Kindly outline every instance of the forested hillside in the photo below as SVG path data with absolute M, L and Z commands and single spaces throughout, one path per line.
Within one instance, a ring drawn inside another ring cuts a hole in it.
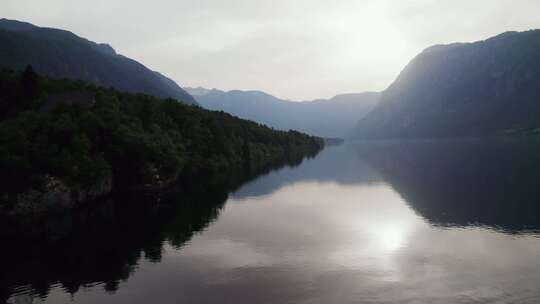
M 116 191 L 125 191 L 159 189 L 176 183 L 186 185 L 196 181 L 211 179 L 214 173 L 241 170 L 251 172 L 298 155 L 310 155 L 319 151 L 323 144 L 321 139 L 292 131 L 277 131 L 224 113 L 205 110 L 197 106 L 186 105 L 172 99 L 160 99 L 146 95 L 125 93 L 71 80 L 54 80 L 38 77 L 29 66 L 23 73 L 4 71 L 0 72 L 0 177 L 3 182 L 0 186 L 0 210 L 15 213 L 37 212 L 52 205 L 70 205 Z
M 0 67 L 7 67 L 17 70 L 23 70 L 29 63 L 42 75 L 57 79 L 66 78 L 83 80 L 104 87 L 113 87 L 118 90 L 137 93 L 143 93 L 164 98 L 174 98 L 189 104 L 196 103 L 192 96 L 186 92 L 172 80 L 157 72 L 152 71 L 139 62 L 119 54 L 108 44 L 99 44 L 78 36 L 68 31 L 57 29 L 40 27 L 27 23 L 12 20 L 0 19 Z

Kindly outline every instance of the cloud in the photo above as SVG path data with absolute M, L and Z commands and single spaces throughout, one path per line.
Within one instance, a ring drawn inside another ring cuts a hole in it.
M 183 85 L 213 87 L 224 89 L 260 89 L 281 97 L 301 100 L 328 97 L 340 93 L 383 89 L 390 84 L 402 68 L 416 53 L 433 44 L 480 40 L 507 30 L 524 30 L 540 26 L 537 14 L 540 9 L 540 2 L 533 0 L 510 1 L 506 0 L 449 1 L 419 0 L 398 1 L 386 0 L 344 0 L 337 2 L 318 0 L 270 0 L 200 0 L 196 1 L 160 0 L 151 1 L 109 0 L 84 1 L 62 0 L 2 0 L 2 10 L 6 17 L 28 21 L 38 25 L 64 28 L 95 41 L 110 43 L 121 53 L 141 61 L 151 68 L 162 71 Z

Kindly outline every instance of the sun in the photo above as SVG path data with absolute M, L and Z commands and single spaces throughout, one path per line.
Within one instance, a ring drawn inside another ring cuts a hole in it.
M 382 249 L 388 252 L 393 252 L 397 250 L 403 246 L 405 242 L 406 238 L 406 234 L 405 230 L 403 226 L 397 223 L 387 223 L 378 227 L 374 232 L 376 240 L 378 241 Z

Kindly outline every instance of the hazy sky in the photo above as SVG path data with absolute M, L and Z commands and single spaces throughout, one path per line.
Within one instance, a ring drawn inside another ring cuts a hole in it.
M 224 89 L 252 89 L 263 90 L 280 97 L 300 100 L 327 97 L 340 93 L 382 90 L 390 84 L 407 62 L 423 49 L 433 44 L 481 40 L 505 31 L 540 28 L 540 0 L 534 0 L 286 0 L 151 0 L 99 0 L 89 1 L 67 0 L 0 0 L 0 17 L 27 21 L 42 26 L 63 28 L 94 41 L 109 43 L 120 53 L 140 61 L 144 64 L 173 78 L 182 86 L 199 86 Z

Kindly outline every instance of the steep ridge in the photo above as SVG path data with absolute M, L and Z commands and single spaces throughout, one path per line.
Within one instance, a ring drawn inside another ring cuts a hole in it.
M 540 29 L 524 32 L 508 32 L 483 41 L 472 43 L 459 43 L 433 46 L 425 50 L 409 63 L 390 87 L 383 92 L 379 104 L 357 124 L 354 136 L 358 138 L 440 137 L 495 135 L 528 132 L 535 132 L 540 126 Z
M 0 66 L 20 70 L 31 64 L 39 74 L 58 79 L 65 78 L 84 80 L 105 87 L 113 87 L 118 90 L 135 93 L 144 93 L 163 98 L 167 97 L 177 99 L 189 104 L 197 104 L 192 96 L 170 79 L 149 69 L 140 63 L 134 60 L 119 54 L 108 44 L 99 44 L 80 37 L 70 32 L 57 29 L 38 27 L 28 23 L 4 19 L 0 19 Z

